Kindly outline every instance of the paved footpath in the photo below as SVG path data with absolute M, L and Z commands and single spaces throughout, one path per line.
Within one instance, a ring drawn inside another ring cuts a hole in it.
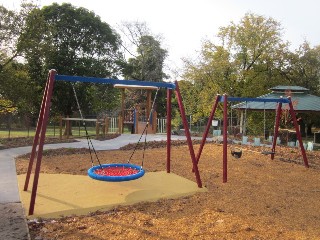
M 26 240 L 30 239 L 24 211 L 20 199 L 17 180 L 15 164 L 15 157 L 31 152 L 31 146 L 27 147 L 23 147 L 3 150 L 0 151 L 0 240 Z M 104 141 L 91 140 L 96 150 L 114 150 L 131 143 L 137 143 L 141 135 L 131 134 L 124 134 L 116 138 Z M 44 145 L 44 149 L 73 148 L 89 148 L 86 139 L 79 139 L 78 142 L 53 144 Z M 147 135 L 147 141 L 159 141 L 166 140 L 166 135 Z M 171 136 L 172 140 L 185 140 L 185 136 L 177 136 Z M 144 141 L 144 135 L 141 140 Z
M 7 240 L 26 240 L 30 239 L 26 222 L 24 210 L 21 203 L 19 193 L 17 182 L 15 163 L 14 158 L 19 155 L 19 151 L 26 153 L 31 151 L 31 147 L 26 147 L 22 148 L 1 150 L 0 153 L 0 217 L 0 239 Z

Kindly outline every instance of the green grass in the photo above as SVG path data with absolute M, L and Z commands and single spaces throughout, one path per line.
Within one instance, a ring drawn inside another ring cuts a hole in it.
M 9 130 L 0 130 L 0 138 L 9 138 L 28 137 L 34 137 L 36 129 L 34 128 L 29 130 L 11 130 L 9 133 Z M 46 132 L 46 136 L 49 137 L 59 137 L 60 133 L 59 128 L 48 127 Z M 85 137 L 86 135 L 86 133 L 84 129 L 82 128 L 81 127 L 79 132 L 79 128 L 75 127 L 72 129 L 72 133 L 74 137 Z M 96 131 L 94 127 L 87 127 L 88 134 L 91 135 L 95 135 L 96 133 Z
M 0 138 L 9 138 L 26 137 L 33 137 L 35 135 L 35 131 L 34 130 L 30 130 L 29 132 L 26 130 L 11 130 L 9 133 L 9 130 L 0 130 Z M 53 137 L 53 132 L 48 132 L 48 135 L 52 135 Z

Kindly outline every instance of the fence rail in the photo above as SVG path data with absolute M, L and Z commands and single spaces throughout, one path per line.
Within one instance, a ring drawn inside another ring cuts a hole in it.
M 11 114 L 0 114 L 0 138 L 6 138 L 29 137 L 34 137 L 36 129 L 36 119 L 32 124 L 31 120 L 20 116 L 16 116 Z M 82 118 L 65 118 L 53 117 L 49 119 L 47 128 L 46 132 L 46 136 L 51 137 L 59 137 L 61 133 L 63 136 L 65 132 L 66 123 L 69 122 L 70 128 L 70 135 L 77 137 L 86 137 L 86 132 L 84 128 Z M 105 133 L 104 129 L 106 122 L 108 126 L 108 133 L 119 133 L 119 117 L 108 117 L 108 122 L 103 119 L 98 120 L 96 119 L 85 119 L 85 124 L 89 135 L 92 136 L 97 134 L 97 124 L 99 127 L 100 133 Z M 61 123 L 61 119 L 63 122 Z M 100 130 L 103 129 L 103 131 Z
M 166 133 L 166 125 L 167 121 L 166 118 L 158 118 L 157 121 L 157 133 Z
M 0 114 L 0 138 L 30 137 L 34 137 L 36 129 L 36 119 L 32 121 L 28 117 L 9 114 Z M 72 117 L 68 118 L 62 118 L 63 120 L 62 127 L 60 121 L 60 117 L 51 117 L 48 122 L 46 136 L 51 137 L 60 137 L 60 131 L 62 128 L 62 133 L 64 136 L 66 124 L 66 120 L 68 120 L 71 128 L 70 134 L 74 137 L 85 137 L 86 133 L 81 118 Z M 108 121 L 105 121 L 105 119 L 100 119 L 98 120 L 93 118 L 85 120 L 86 127 L 89 135 L 92 136 L 97 135 L 97 122 L 99 126 L 99 134 L 110 133 L 119 133 L 119 117 L 108 117 Z M 205 127 L 206 123 L 205 119 L 197 121 L 196 123 L 188 123 L 191 132 L 196 133 L 202 133 Z M 164 117 L 158 117 L 157 120 L 157 133 L 164 134 L 167 130 L 167 119 Z M 105 127 L 107 127 L 107 132 L 105 131 Z M 130 129 L 127 131 L 130 132 Z
M 111 133 L 118 133 L 119 131 L 119 122 L 118 118 L 114 117 L 109 117 L 108 119 L 109 125 L 108 132 Z

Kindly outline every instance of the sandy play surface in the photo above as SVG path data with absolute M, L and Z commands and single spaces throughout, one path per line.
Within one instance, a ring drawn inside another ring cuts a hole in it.
M 117 182 L 112 182 L 98 181 L 82 175 L 58 174 L 42 174 L 39 182 L 36 205 L 34 215 L 27 218 L 33 218 L 37 217 L 46 218 L 58 217 L 70 215 L 81 215 L 90 213 L 98 210 L 101 211 L 109 210 L 119 205 L 132 205 L 136 203 L 148 201 L 151 202 L 163 198 L 176 198 L 191 195 L 197 192 L 204 192 L 207 188 L 198 188 L 196 183 L 172 173 L 168 174 L 163 170 L 158 172 L 147 172 L 144 177 L 133 181 Z M 25 175 L 19 175 L 18 178 L 21 198 L 27 213 L 29 208 L 32 184 L 27 192 L 23 191 Z

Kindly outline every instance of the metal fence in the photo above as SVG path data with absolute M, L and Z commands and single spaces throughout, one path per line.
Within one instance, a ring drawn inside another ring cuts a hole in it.
M 23 116 L 11 114 L 0 114 L 0 138 L 6 138 L 29 137 L 34 137 L 36 128 L 37 119 L 30 120 L 30 118 Z M 53 137 L 59 137 L 60 134 L 65 135 L 66 121 L 63 121 L 61 127 L 60 118 L 58 117 L 51 117 L 48 122 L 46 136 Z M 81 119 L 77 120 L 73 120 L 68 123 L 70 126 L 71 130 L 70 134 L 75 137 L 86 137 L 86 132 L 83 123 Z M 114 117 L 108 117 L 108 133 L 119 133 L 119 122 L 118 118 Z M 97 135 L 97 119 L 90 119 L 93 121 L 86 121 L 85 123 L 87 131 L 89 135 Z M 104 127 L 104 120 L 100 124 L 100 130 Z M 100 131 L 101 134 L 104 132 Z
M 111 133 L 115 133 L 119 132 L 119 121 L 117 117 L 109 117 L 108 120 L 109 121 L 109 125 L 108 132 Z
M 157 133 L 166 133 L 166 125 L 167 121 L 166 118 L 157 118 Z
M 0 114 L 0 138 L 30 137 L 34 137 L 36 129 L 37 119 L 32 119 L 27 116 L 11 114 Z M 46 136 L 53 137 L 59 137 L 62 128 L 62 135 L 65 135 L 66 121 L 67 120 L 63 120 L 61 128 L 60 117 L 50 117 L 47 128 Z M 203 133 L 207 123 L 207 119 L 201 119 L 195 122 L 194 123 L 192 117 L 188 116 L 188 125 L 192 134 L 199 134 Z M 74 137 L 85 137 L 86 133 L 81 119 L 73 120 L 69 122 L 71 130 L 70 134 Z M 85 122 L 88 133 L 93 136 L 97 134 L 97 119 L 93 116 L 85 117 L 90 120 Z M 119 133 L 119 117 L 108 117 L 108 133 Z M 166 117 L 157 117 L 157 133 L 162 134 L 166 133 L 167 129 L 167 121 Z M 99 123 L 99 134 L 104 134 L 104 125 L 106 124 L 104 119 L 98 121 Z M 179 131 L 184 129 L 181 123 L 180 126 L 173 128 L 172 131 Z M 210 132 L 211 134 L 214 127 L 211 127 Z
M 28 117 L 11 114 L 0 114 L 0 138 L 32 137 L 34 137 L 36 129 L 37 119 L 32 120 Z M 59 137 L 60 134 L 65 135 L 66 123 L 68 118 L 63 118 L 62 125 L 61 127 L 60 117 L 51 117 L 48 122 L 46 136 L 53 137 Z M 97 121 L 99 125 L 99 134 L 105 133 L 105 127 L 106 123 L 105 119 L 99 120 L 99 121 L 91 116 L 91 120 L 85 121 L 86 128 L 89 135 L 92 136 L 97 134 Z M 86 132 L 81 119 L 70 118 L 69 122 L 70 130 L 69 134 L 75 137 L 86 137 Z M 108 129 L 107 133 L 119 133 L 119 117 L 108 117 L 107 125 Z M 157 121 L 157 133 L 166 133 L 166 118 L 158 118 Z
M 36 125 L 36 120 L 32 120 L 31 117 L 27 116 L 14 114 L 10 113 L 5 113 L 0 114 L 0 138 L 4 138 L 25 137 L 32 137 L 35 135 Z M 59 134 L 59 128 L 57 124 L 52 124 L 51 120 L 47 130 L 47 134 L 51 136 L 51 135 L 54 136 Z

